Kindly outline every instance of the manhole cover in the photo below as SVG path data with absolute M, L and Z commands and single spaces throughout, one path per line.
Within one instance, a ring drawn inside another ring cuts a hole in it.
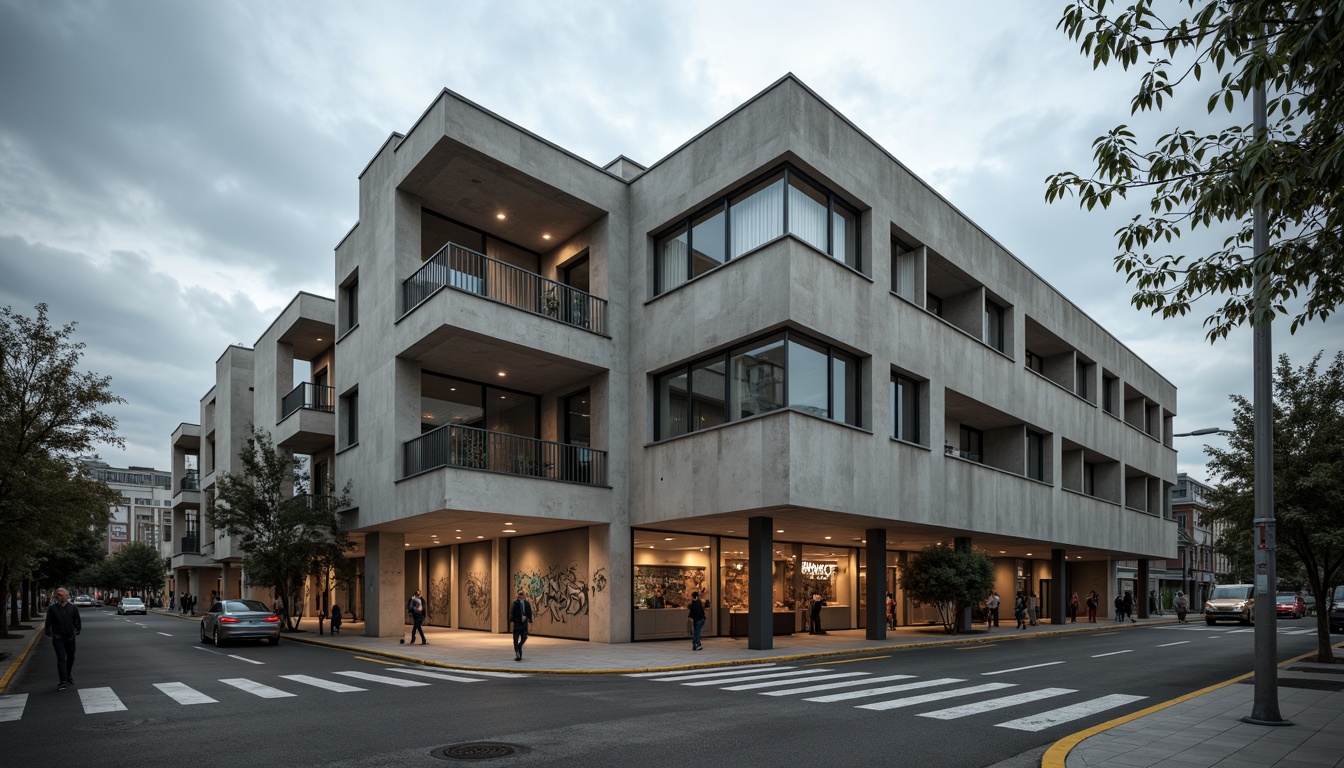
M 134 719 L 130 720 L 114 720 L 95 722 L 85 725 L 76 726 L 76 730 L 89 731 L 103 731 L 130 728 L 153 723 L 158 721 L 152 719 Z
M 431 755 L 436 758 L 448 760 L 473 761 L 489 760 L 511 756 L 527 752 L 528 748 L 522 746 L 502 743 L 479 742 L 445 746 L 432 751 Z

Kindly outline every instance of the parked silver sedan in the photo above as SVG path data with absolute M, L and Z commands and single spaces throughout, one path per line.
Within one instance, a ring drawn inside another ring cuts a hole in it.
M 265 640 L 273 646 L 279 643 L 280 618 L 261 601 L 240 599 L 228 599 L 215 602 L 202 617 L 200 625 L 201 643 L 212 642 L 218 647 L 235 640 L 252 639 Z

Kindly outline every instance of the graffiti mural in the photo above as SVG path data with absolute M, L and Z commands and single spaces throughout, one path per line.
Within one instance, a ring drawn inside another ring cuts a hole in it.
M 608 580 L 605 572 L 605 568 L 600 568 L 595 573 L 593 579 L 593 588 L 594 594 L 602 593 L 606 588 Z
M 537 569 L 514 574 L 515 588 L 523 591 L 530 601 L 539 617 L 547 617 L 551 622 L 566 623 L 569 617 L 588 615 L 589 586 L 579 574 L 577 562 L 563 566 L 559 565 L 551 566 L 544 574 Z
M 481 622 L 488 621 L 491 609 L 491 580 L 488 572 L 472 572 L 467 574 L 466 582 L 467 602 L 470 609 Z
M 429 586 L 428 605 L 430 621 L 435 624 L 446 625 L 449 619 L 451 602 L 450 593 L 450 580 L 446 575 L 431 580 Z

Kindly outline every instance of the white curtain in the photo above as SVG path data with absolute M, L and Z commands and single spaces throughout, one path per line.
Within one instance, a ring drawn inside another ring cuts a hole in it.
M 684 232 L 681 236 L 665 240 L 662 244 L 659 255 L 661 280 L 660 291 L 665 292 L 686 282 L 689 278 L 689 253 Z
M 731 246 L 730 258 L 735 258 L 783 234 L 783 178 L 745 199 L 733 203 L 730 208 Z
M 898 253 L 896 260 L 896 293 L 908 300 L 914 301 L 914 291 L 916 259 L 914 252 Z
M 789 190 L 789 224 L 790 232 L 824 253 L 827 251 L 827 225 L 828 211 L 826 205 L 816 200 L 804 190 L 791 184 Z

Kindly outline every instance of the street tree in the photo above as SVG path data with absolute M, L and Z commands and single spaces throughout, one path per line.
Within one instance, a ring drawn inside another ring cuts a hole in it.
M 1149 195 L 1149 216 L 1138 215 L 1116 232 L 1118 251 L 1113 263 L 1133 286 L 1132 304 L 1167 318 L 1186 315 L 1198 299 L 1215 295 L 1224 301 L 1203 321 L 1210 343 L 1226 337 L 1233 328 L 1257 321 L 1253 292 L 1252 207 L 1260 204 L 1266 213 L 1271 242 L 1264 264 L 1269 286 L 1264 312 L 1287 314 L 1286 303 L 1295 302 L 1290 330 L 1331 315 L 1344 295 L 1344 143 L 1339 138 L 1344 119 L 1344 68 L 1338 65 L 1344 33 L 1344 5 L 1335 0 L 1173 0 L 1137 0 L 1123 5 L 1101 0 L 1077 0 L 1067 5 L 1058 25 L 1099 68 L 1111 64 L 1144 69 L 1129 107 L 1131 114 L 1159 110 L 1206 78 L 1218 78 L 1204 109 L 1211 115 L 1220 109 L 1243 117 L 1213 133 L 1175 127 L 1144 149 L 1130 126 L 1122 124 L 1093 141 L 1095 168 L 1085 175 L 1065 171 L 1047 177 L 1047 202 L 1075 194 L 1084 209 L 1108 208 L 1133 192 Z M 1217 250 L 1197 257 L 1162 252 L 1185 233 L 1202 227 L 1213 232 L 1229 225 L 1236 229 Z M 1249 102 L 1261 86 L 1267 91 L 1267 130 L 1255 132 Z M 1190 10 L 1184 19 L 1172 17 L 1183 5 Z
M 1318 661 L 1332 661 L 1327 612 L 1329 587 L 1344 581 L 1344 353 L 1337 353 L 1328 366 L 1322 368 L 1319 352 L 1307 365 L 1294 369 L 1286 355 L 1281 355 L 1275 368 L 1273 429 L 1274 509 L 1279 550 L 1297 563 L 1317 604 Z M 1233 429 L 1225 449 L 1206 446 L 1209 471 L 1221 479 L 1209 496 L 1211 506 L 1202 519 L 1226 522 L 1232 530 L 1229 539 L 1254 546 L 1254 447 L 1253 406 L 1245 397 L 1233 394 Z
M 125 544 L 111 559 L 112 570 L 117 580 L 115 587 L 124 590 L 137 591 L 148 604 L 152 594 L 163 586 L 171 563 L 170 559 L 162 557 L 157 547 L 147 543 L 138 541 Z
M 111 392 L 109 378 L 79 368 L 85 344 L 72 340 L 76 324 L 55 327 L 48 321 L 46 304 L 37 304 L 35 317 L 24 316 L 8 307 L 0 308 L 0 533 L 0 594 L 10 594 L 9 582 L 29 574 L 34 566 L 34 553 L 61 542 L 91 526 L 105 525 L 112 494 L 105 484 L 92 479 L 77 462 L 77 456 L 91 454 L 99 442 L 119 446 L 124 444 L 116 432 L 116 420 L 104 410 L 125 401 Z M 7 636 L 5 623 L 0 621 L 0 636 Z
M 350 505 L 348 492 L 336 494 L 327 482 L 319 483 L 318 493 L 311 493 L 309 474 L 292 455 L 276 447 L 266 430 L 253 430 L 239 455 L 242 473 L 225 473 L 217 479 L 217 492 L 206 510 L 213 527 L 237 537 L 244 553 L 243 562 L 249 585 L 273 588 L 284 607 L 285 630 L 294 631 L 291 618 L 296 601 L 302 599 L 301 585 L 305 576 L 311 572 L 314 556 L 323 546 L 333 543 L 346 549 L 348 542 L 339 510 Z
M 902 569 L 899 580 L 900 586 L 915 603 L 931 605 L 937 610 L 945 631 L 950 634 L 960 630 L 958 618 L 967 609 L 972 608 L 989 597 L 993 588 L 993 564 L 987 553 L 964 550 L 936 543 L 924 548 L 913 555 L 906 568 Z

